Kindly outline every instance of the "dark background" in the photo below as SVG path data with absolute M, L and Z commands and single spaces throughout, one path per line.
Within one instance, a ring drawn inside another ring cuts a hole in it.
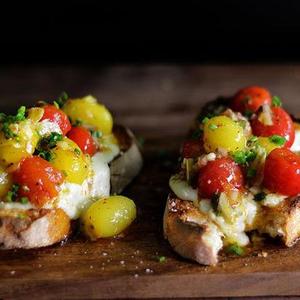
M 0 63 L 50 63 L 103 64 L 135 62 L 182 62 L 186 63 L 203 62 L 272 62 L 300 61 L 300 2 L 295 0 L 267 1 L 254 0 L 250 1 L 215 1 L 141 1 L 137 2 L 125 1 L 75 1 L 41 1 L 37 2 L 23 1 L 10 1 L 9 6 L 1 4 L 0 17 L 1 50 Z

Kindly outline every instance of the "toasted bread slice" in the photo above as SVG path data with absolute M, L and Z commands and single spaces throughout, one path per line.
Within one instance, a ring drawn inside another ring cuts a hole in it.
M 52 208 L 54 209 L 30 209 L 26 210 L 16 209 L 0 209 L 0 244 L 2 249 L 25 248 L 23 249 L 44 247 L 54 244 L 63 240 L 69 236 L 71 220 L 65 212 L 61 209 Z M 118 140 L 121 151 L 120 155 L 113 160 L 110 164 L 111 176 L 111 193 L 120 193 L 131 181 L 139 172 L 142 166 L 142 157 L 134 137 L 131 131 L 121 126 L 114 126 L 114 133 Z
M 111 182 L 111 194 L 117 194 L 121 193 L 123 189 L 127 186 L 140 171 L 142 167 L 143 162 L 141 153 L 137 144 L 137 142 L 133 134 L 129 129 L 122 126 L 115 126 L 113 131 L 115 135 L 119 142 L 121 152 L 119 156 L 114 159 L 110 164 Z
M 258 215 L 257 214 L 256 221 L 257 225 L 256 226 L 258 231 L 262 233 L 266 233 L 273 237 L 277 236 L 281 237 L 286 246 L 289 247 L 293 246 L 296 243 L 300 236 L 300 197 L 291 197 L 293 198 L 288 198 L 283 201 L 278 205 L 274 207 L 263 207 Z
M 5 209 L 7 210 L 2 209 L 0 212 L 0 242 L 1 248 L 7 249 L 18 248 L 26 248 L 24 249 L 42 247 L 54 244 L 66 238 L 70 232 L 70 219 L 62 209 L 41 209 L 19 210 L 15 209 L 11 210 Z
M 164 229 L 164 234 L 172 247 L 177 253 L 186 258 L 197 261 L 198 263 L 206 265 L 215 265 L 218 261 L 218 251 L 222 248 L 223 244 L 221 237 L 221 233 L 215 225 L 191 203 L 188 201 L 181 200 L 172 194 L 170 194 L 167 201 L 165 210 L 163 223 Z

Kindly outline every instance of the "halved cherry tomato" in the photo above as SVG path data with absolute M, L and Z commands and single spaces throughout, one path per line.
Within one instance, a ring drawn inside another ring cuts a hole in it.
M 266 89 L 261 87 L 255 86 L 251 86 L 242 89 L 238 91 L 236 95 L 234 97 L 231 104 L 232 108 L 234 111 L 238 111 L 242 113 L 244 113 L 247 111 L 254 112 L 252 113 L 257 112 L 260 107 L 264 104 L 271 104 L 271 96 L 270 92 Z
M 71 124 L 68 117 L 64 112 L 53 105 L 47 105 L 43 107 L 44 111 L 43 118 L 42 116 L 41 121 L 44 120 L 49 120 L 52 122 L 56 123 L 60 128 L 64 136 L 65 135 L 66 135 L 69 130 L 70 132 L 71 126 Z
M 224 192 L 228 192 L 232 190 L 236 190 L 241 189 L 244 185 L 244 180 L 243 173 L 241 167 L 230 158 L 228 157 L 223 157 L 209 162 L 203 167 L 199 169 L 198 185 L 198 190 L 201 197 L 207 198 L 211 198 L 214 194 Z
M 254 135 L 266 137 L 274 135 L 278 135 L 286 138 L 285 147 L 291 147 L 294 141 L 295 137 L 295 131 L 293 122 L 289 114 L 285 110 L 280 107 L 272 107 L 271 109 L 273 125 L 266 125 L 260 121 L 258 116 L 251 122 L 253 133 Z
M 202 142 L 199 140 L 188 140 L 184 142 L 182 150 L 182 156 L 185 158 L 195 158 L 201 155 L 204 151 L 203 142 Z
M 264 172 L 264 176 L 263 185 L 272 192 L 276 192 L 285 195 L 290 196 L 294 196 L 300 193 L 300 157 L 291 151 L 285 148 L 276 148 L 268 155 L 265 163 Z
M 77 127 L 72 127 L 72 128 L 67 135 L 69 139 L 73 140 L 80 148 L 84 154 L 88 154 L 91 156 L 96 153 L 97 148 L 94 140 L 91 134 L 86 128 L 79 126 Z
M 28 197 L 31 203 L 35 204 L 38 207 L 42 207 L 45 203 L 53 198 L 58 195 L 58 185 L 62 183 L 64 178 L 63 174 L 58 170 L 52 166 L 49 162 L 37 156 L 31 156 L 33 157 L 26 158 L 22 161 L 19 167 L 13 174 L 13 182 L 14 182 L 20 185 L 19 192 L 19 196 L 24 197 Z

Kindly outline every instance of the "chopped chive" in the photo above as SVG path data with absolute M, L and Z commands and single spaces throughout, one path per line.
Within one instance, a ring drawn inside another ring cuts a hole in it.
M 163 263 L 166 261 L 166 257 L 164 256 L 158 256 L 157 258 L 158 262 Z
M 247 171 L 247 175 L 246 173 L 247 178 L 249 178 L 250 179 L 255 177 L 257 172 L 256 171 L 255 169 L 251 168 L 250 167 Z
M 236 244 L 233 244 L 231 245 L 226 248 L 226 252 L 239 256 L 242 256 L 244 253 L 245 252 L 243 248 L 240 246 Z
M 249 120 L 251 118 L 254 113 L 250 110 L 246 109 L 244 113 L 244 114 Z
M 208 127 L 210 130 L 215 130 L 219 127 L 215 124 L 209 124 Z
M 20 201 L 22 204 L 27 204 L 29 200 L 27 197 L 22 197 L 21 196 Z
M 254 160 L 255 159 L 257 154 L 252 150 L 248 150 L 244 151 L 238 150 L 233 153 L 232 156 L 235 162 L 242 165 L 246 164 Z
M 252 143 L 253 143 L 257 142 L 258 138 L 257 136 L 252 136 L 247 140 Z
M 210 118 L 206 117 L 202 120 L 202 124 L 204 124 L 208 122 L 210 120 L 208 119 Z
M 53 101 L 53 105 L 58 109 L 60 108 L 58 103 L 55 101 Z
M 280 107 L 282 106 L 282 102 L 280 98 L 281 97 L 275 96 L 273 96 L 272 99 L 272 105 L 275 107 Z
M 80 155 L 81 153 L 81 151 L 77 148 L 75 148 L 74 151 L 76 155 Z
M 7 115 L 3 113 L 0 114 L 1 129 L 7 139 L 13 138 L 17 138 L 18 136 L 11 130 L 10 126 L 11 124 L 19 122 L 25 120 L 26 107 L 25 106 L 21 106 L 17 111 L 17 113 L 14 117 L 14 115 Z
M 59 108 L 63 107 L 66 102 L 67 101 L 69 97 L 67 93 L 66 92 L 62 92 L 60 96 L 55 100 L 54 99 L 53 104 L 55 101 L 58 106 L 58 108 Z
M 273 143 L 279 146 L 283 146 L 286 142 L 286 141 L 285 137 L 284 137 L 277 135 L 273 135 L 269 137 L 269 140 Z

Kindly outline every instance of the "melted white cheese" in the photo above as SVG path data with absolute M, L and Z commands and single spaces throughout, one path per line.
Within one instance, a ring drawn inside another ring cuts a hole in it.
M 298 129 L 296 129 L 295 132 L 295 139 L 293 144 L 291 148 L 291 151 L 296 152 L 300 152 L 300 130 Z
M 62 132 L 58 124 L 46 119 L 40 122 L 36 125 L 37 131 L 40 136 L 44 136 L 49 135 L 53 132 L 55 132 L 61 134 L 62 134 Z
M 171 189 L 177 197 L 183 200 L 193 201 L 197 201 L 198 197 L 198 194 L 197 189 L 193 189 L 188 183 L 188 182 L 182 179 L 177 175 L 172 175 L 169 181 L 169 185 Z

